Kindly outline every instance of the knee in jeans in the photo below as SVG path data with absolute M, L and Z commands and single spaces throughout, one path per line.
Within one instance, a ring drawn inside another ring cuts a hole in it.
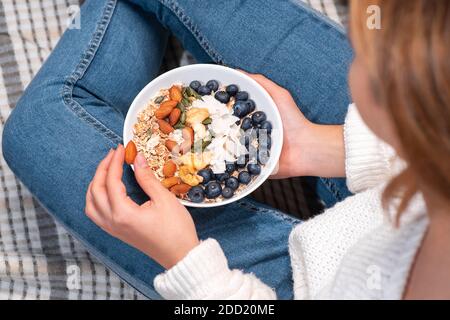
M 43 117 L 39 114 L 39 110 L 42 110 L 43 100 L 42 98 L 37 99 L 25 93 L 21 98 L 5 123 L 2 135 L 2 146 L 3 156 L 10 168 L 14 171 L 18 169 L 21 162 L 30 156 L 32 152 L 30 150 L 39 143 L 38 139 L 41 139 L 40 135 L 45 125 L 42 121 Z
M 15 160 L 20 154 L 23 150 L 22 149 L 21 142 L 22 138 L 21 137 L 22 133 L 20 129 L 24 121 L 24 118 L 22 112 L 22 102 L 19 102 L 5 123 L 4 128 L 2 135 L 2 149 L 4 158 L 11 168 L 16 161 Z

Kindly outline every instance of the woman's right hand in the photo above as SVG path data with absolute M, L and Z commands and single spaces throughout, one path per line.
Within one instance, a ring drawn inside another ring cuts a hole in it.
M 194 223 L 190 214 L 174 195 L 162 185 L 148 165 L 146 160 L 142 154 L 138 154 L 134 162 L 135 176 L 138 183 L 142 189 L 151 199 L 139 206 L 127 195 L 125 186 L 122 180 L 125 150 L 121 144 L 115 151 L 111 151 L 100 163 L 95 175 L 88 188 L 86 196 L 86 214 L 90 219 L 106 232 L 143 252 L 167 269 L 169 269 L 185 257 L 199 242 Z
M 302 176 L 341 177 L 345 176 L 345 156 L 342 125 L 317 125 L 308 120 L 301 112 L 291 95 L 287 90 L 260 74 L 251 74 L 244 72 L 260 84 L 270 94 L 278 108 L 282 119 L 283 125 L 284 142 L 278 168 L 272 175 L 273 180 L 274 179 Z

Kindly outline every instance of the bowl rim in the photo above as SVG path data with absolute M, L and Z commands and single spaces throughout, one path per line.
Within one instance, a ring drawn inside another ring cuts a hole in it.
M 209 208 L 223 206 L 237 201 L 247 196 L 261 186 L 270 176 L 277 167 L 281 153 L 284 139 L 283 132 L 283 125 L 281 116 L 278 108 L 273 99 L 265 89 L 255 80 L 246 74 L 235 69 L 221 65 L 209 64 L 192 64 L 172 69 L 158 76 L 151 81 L 137 94 L 129 108 L 124 122 L 123 131 L 123 142 L 125 146 L 132 138 L 127 132 L 131 132 L 136 119 L 131 119 L 131 115 L 130 111 L 138 108 L 138 112 L 146 106 L 137 106 L 138 101 L 146 94 L 149 89 L 159 82 L 170 77 L 174 74 L 182 72 L 191 72 L 194 70 L 209 70 L 213 69 L 230 73 L 238 78 L 242 77 L 249 81 L 256 90 L 259 90 L 267 102 L 267 105 L 274 109 L 275 119 L 270 119 L 270 121 L 279 126 L 279 140 L 273 153 L 273 146 L 272 147 L 270 157 L 275 157 L 275 161 L 273 161 L 271 167 L 264 166 L 262 171 L 259 176 L 261 179 L 257 182 L 252 182 L 249 187 L 243 190 L 238 194 L 229 199 L 226 199 L 222 201 L 206 203 L 196 203 L 180 199 L 179 200 L 182 204 L 189 207 L 204 208 Z M 253 90 L 247 88 L 247 91 Z M 134 172 L 134 167 L 131 166 Z

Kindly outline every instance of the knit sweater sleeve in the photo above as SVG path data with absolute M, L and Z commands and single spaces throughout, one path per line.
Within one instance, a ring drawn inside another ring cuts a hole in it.
M 213 239 L 209 239 L 202 242 L 195 248 L 182 260 L 176 265 L 164 273 L 157 276 L 154 280 L 154 286 L 158 293 L 165 299 L 188 300 L 223 300 L 227 299 L 240 300 L 265 300 L 276 299 L 276 295 L 273 289 L 269 287 L 252 274 L 246 274 L 239 270 L 230 270 L 227 260 L 218 242 Z
M 362 119 L 355 105 L 353 103 L 349 108 L 344 127 L 345 155 L 345 160 L 347 184 L 351 192 L 356 193 L 369 189 L 389 180 L 398 172 L 402 166 L 401 160 L 397 157 L 393 148 L 388 145 L 375 136 L 375 135 L 366 125 Z

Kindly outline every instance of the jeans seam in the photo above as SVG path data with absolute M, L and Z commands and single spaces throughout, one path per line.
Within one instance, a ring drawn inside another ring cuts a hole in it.
M 257 214 L 261 214 L 266 213 L 274 215 L 278 218 L 293 225 L 294 226 L 301 222 L 300 221 L 290 217 L 286 214 L 274 209 L 261 208 L 260 212 L 257 212 Z
M 247 197 L 241 200 L 240 200 L 235 203 L 241 207 L 247 207 L 247 204 L 244 204 L 244 201 L 249 202 L 250 202 L 252 207 L 248 208 L 252 210 L 253 210 L 255 214 L 266 214 L 268 213 L 273 215 L 282 220 L 291 224 L 295 226 L 296 225 L 301 222 L 301 221 L 289 216 L 285 213 L 272 209 L 261 207 L 261 205 L 257 206 L 256 205 L 253 200 Z
M 335 198 L 339 201 L 343 199 L 343 197 L 338 188 L 336 188 L 336 186 L 330 179 L 324 178 L 320 178 L 320 179 L 331 193 L 332 193 Z
M 102 41 L 112 17 L 117 1 L 118 0 L 109 0 L 104 7 L 100 22 L 99 21 L 86 50 L 83 55 L 80 61 L 71 74 L 65 79 L 62 91 L 62 97 L 65 104 L 76 116 L 83 120 L 89 125 L 95 129 L 112 142 L 116 144 L 120 143 L 123 139 L 121 137 L 107 127 L 83 108 L 73 97 L 73 91 L 75 86 L 80 79 L 82 79 L 94 57 Z
M 201 32 L 198 27 L 197 27 L 189 16 L 185 14 L 183 10 L 179 4 L 176 0 L 159 0 L 161 4 L 162 4 L 176 15 L 178 19 L 191 33 L 200 45 L 211 58 L 214 61 L 219 64 L 225 64 L 223 58 L 211 45 L 205 36 Z

